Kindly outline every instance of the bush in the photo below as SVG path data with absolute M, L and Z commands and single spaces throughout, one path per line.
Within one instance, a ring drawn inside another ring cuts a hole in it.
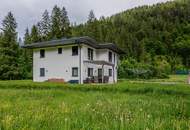
M 171 74 L 171 66 L 168 61 L 167 63 L 167 58 L 163 56 L 155 56 L 152 61 L 152 63 L 147 64 L 143 62 L 138 62 L 134 59 L 133 58 L 129 58 L 122 60 L 119 66 L 119 78 L 138 78 L 142 79 L 159 78 L 166 78 L 170 77 L 167 75 Z
M 126 59 L 122 61 L 121 62 L 119 66 L 119 78 L 137 78 L 148 79 L 152 77 L 153 75 L 152 67 L 151 65 L 147 65 L 143 63 L 138 62 L 135 60 L 131 58 L 127 59 Z

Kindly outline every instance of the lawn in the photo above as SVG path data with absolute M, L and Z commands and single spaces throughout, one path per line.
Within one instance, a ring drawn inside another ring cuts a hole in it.
M 171 76 L 171 78 L 167 80 L 159 80 L 143 82 L 126 80 L 114 85 L 74 85 L 55 83 L 34 83 L 31 81 L 0 81 L 0 129 L 4 130 L 4 129 L 45 130 L 53 129 L 68 130 L 127 130 L 125 129 L 134 130 L 190 130 L 190 86 L 185 83 L 186 77 L 181 77 L 173 78 L 176 76 Z

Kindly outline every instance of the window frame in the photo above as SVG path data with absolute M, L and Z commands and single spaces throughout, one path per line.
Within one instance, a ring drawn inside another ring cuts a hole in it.
M 93 73 L 94 69 L 92 68 L 88 68 L 88 77 L 93 77 L 94 71 Z
M 79 71 L 78 67 L 72 67 L 72 77 L 78 77 L 79 75 Z M 77 74 L 75 75 L 74 71 L 77 70 Z
M 94 50 L 90 48 L 88 48 L 88 60 L 93 60 L 94 58 Z
M 107 70 L 109 71 L 109 77 L 113 76 L 113 70 L 111 69 Z
M 40 68 L 40 77 L 45 77 L 45 68 Z
M 58 54 L 62 54 L 63 50 L 63 48 L 59 47 L 58 50 Z
M 78 56 L 78 46 L 72 46 L 72 56 Z M 75 51 L 74 50 L 75 49 Z M 76 51 L 76 52 L 75 52 Z
M 108 53 L 108 58 L 109 62 L 113 62 L 113 54 L 110 50 Z
M 40 58 L 45 58 L 45 49 L 40 49 Z

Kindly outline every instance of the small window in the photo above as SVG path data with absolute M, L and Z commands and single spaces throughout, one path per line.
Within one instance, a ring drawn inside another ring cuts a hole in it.
M 40 68 L 40 77 L 45 77 L 45 68 Z
M 73 68 L 72 69 L 72 76 L 74 77 L 78 77 L 78 69 L 79 68 L 75 67 Z
M 88 48 L 88 60 L 93 60 L 93 49 Z
M 116 54 L 114 54 L 114 63 L 115 65 L 116 58 Z
M 112 76 L 112 69 L 109 69 L 109 76 Z
M 73 46 L 72 49 L 72 55 L 74 56 L 78 55 L 78 46 Z
M 62 48 L 58 48 L 58 54 L 62 54 Z
M 109 62 L 112 62 L 112 52 L 109 52 L 108 58 L 109 56 Z
M 45 51 L 46 50 L 42 49 L 40 51 L 40 58 L 44 58 L 45 56 Z
M 88 77 L 92 77 L 93 75 L 93 68 L 88 68 Z

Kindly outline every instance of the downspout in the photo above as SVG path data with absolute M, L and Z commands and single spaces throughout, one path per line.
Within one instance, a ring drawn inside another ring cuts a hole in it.
M 115 62 L 113 68 L 112 66 L 113 70 L 113 81 L 115 84 Z
M 81 73 L 82 75 L 81 68 L 81 64 L 82 60 L 81 59 L 81 46 L 79 41 L 78 40 L 74 41 L 78 44 L 79 50 L 79 83 L 80 85 L 82 83 L 81 78 Z

